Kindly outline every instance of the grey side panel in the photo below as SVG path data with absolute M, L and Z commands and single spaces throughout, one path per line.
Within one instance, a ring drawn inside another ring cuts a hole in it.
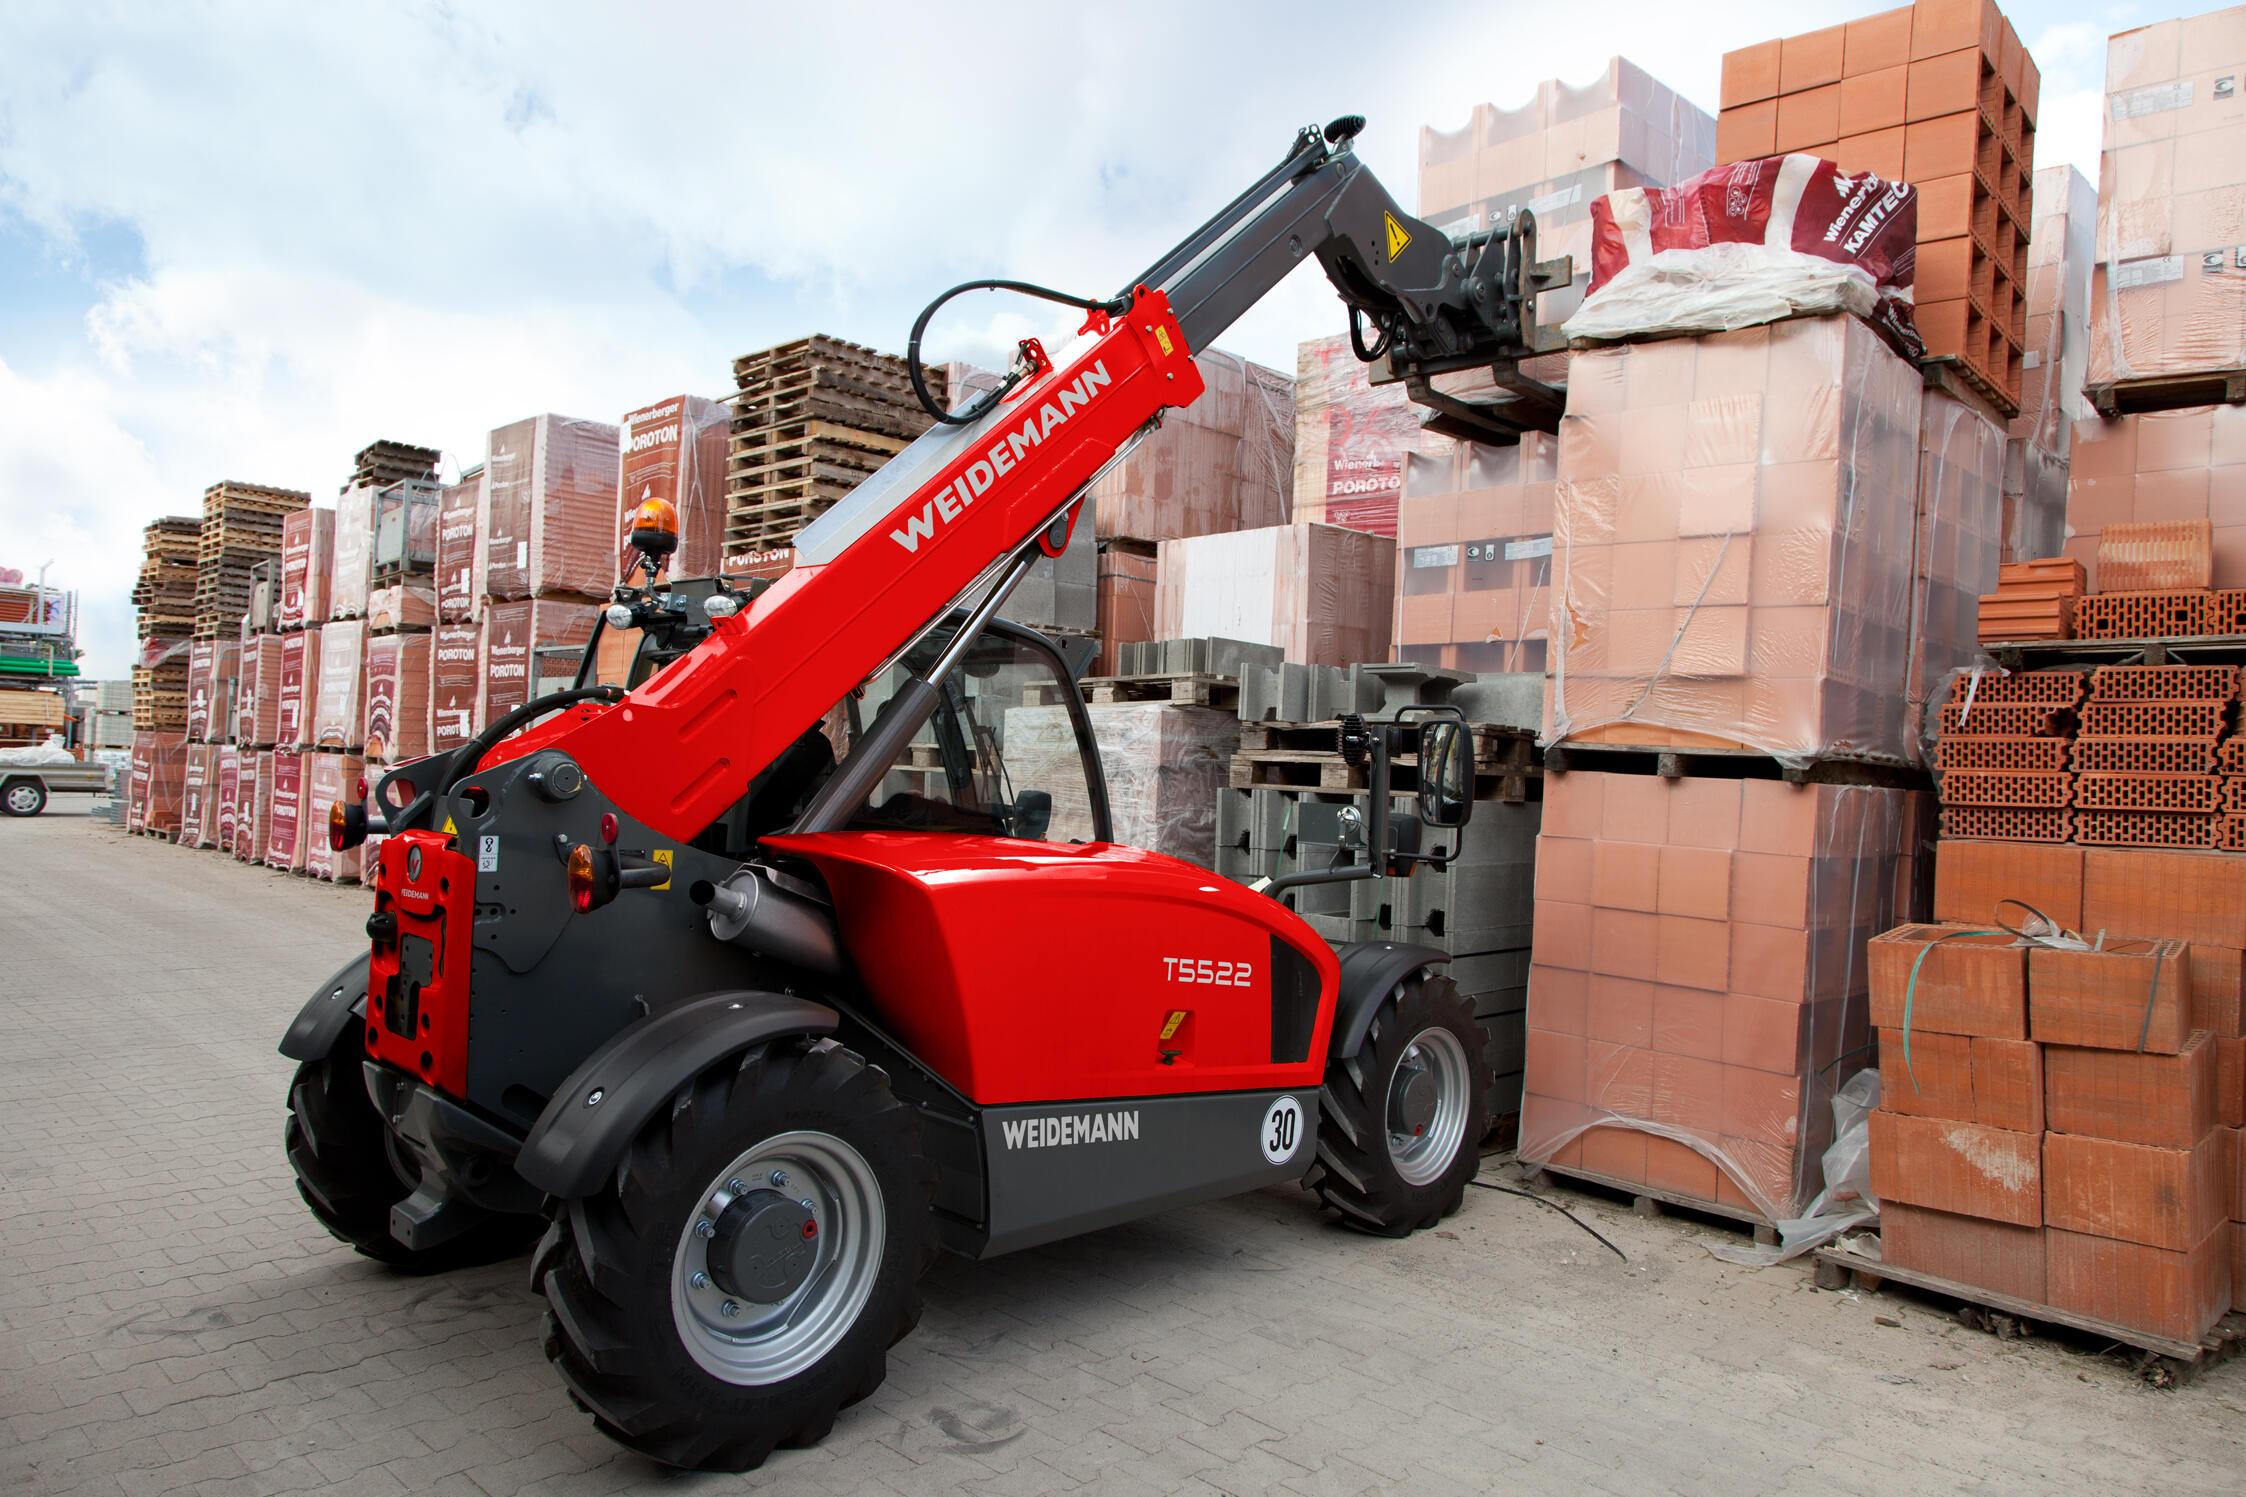
M 994 1256 L 1188 1205 L 1303 1178 L 1316 1158 L 1319 1092 L 1310 1089 L 1102 1101 L 1095 1104 L 1002 1106 L 985 1109 L 981 1118 L 988 1184 L 989 1225 L 980 1257 Z M 1274 1102 L 1291 1095 L 1301 1111 L 1291 1153 L 1274 1165 L 1263 1151 L 1263 1124 Z
M 835 1030 L 840 1018 L 832 1008 L 782 994 L 745 991 L 716 993 L 692 999 L 632 1025 L 605 1044 L 564 1081 L 523 1144 L 516 1171 L 539 1190 L 564 1199 L 583 1196 L 605 1181 L 638 1128 L 686 1082 L 706 1067 L 753 1044 L 787 1034 L 825 1035 Z
M 1384 942 L 1362 942 L 1346 947 L 1340 955 L 1340 989 L 1329 1052 L 1331 1059 L 1354 1055 L 1367 1036 L 1374 1011 L 1399 981 L 1421 968 L 1450 962 L 1450 955 L 1432 947 Z
M 282 1056 L 303 1063 L 327 1057 L 345 1026 L 362 1022 L 368 989 L 370 952 L 363 950 L 321 983 L 293 1020 L 278 1047 Z

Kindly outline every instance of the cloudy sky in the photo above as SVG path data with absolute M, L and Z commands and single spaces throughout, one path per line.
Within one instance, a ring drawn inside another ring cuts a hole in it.
M 1476 102 L 1523 103 L 1540 77 L 1586 80 L 1618 49 L 1712 113 L 1723 50 L 1884 8 L 1825 0 L 1582 6 L 1133 3 L 1126 5 L 596 5 L 374 0 L 351 6 L 0 0 L 0 562 L 81 590 L 88 674 L 119 674 L 127 663 L 140 526 L 160 514 L 197 512 L 203 487 L 225 476 L 334 493 L 357 449 L 382 436 L 442 447 L 449 470 L 480 460 L 491 427 L 543 409 L 603 419 L 679 391 L 723 394 L 734 355 L 817 330 L 895 350 L 931 294 L 972 275 L 1013 275 L 1089 292 L 1109 292 L 1278 158 L 1297 124 L 1360 111 L 1372 121 L 1358 147 L 1405 202 L 1414 200 L 1418 127 L 1457 128 Z M 2056 0 L 2009 8 L 2045 73 L 2038 165 L 2072 161 L 2095 180 L 2105 33 L 2166 12 Z M 1291 370 L 1296 342 L 1339 329 L 1338 304 L 1313 275 L 1299 274 L 1226 338 L 1237 352 Z M 933 356 L 994 359 L 1039 321 L 1020 304 L 976 297 L 939 323 Z

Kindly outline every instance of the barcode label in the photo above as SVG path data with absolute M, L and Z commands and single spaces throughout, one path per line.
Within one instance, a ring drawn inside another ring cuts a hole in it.
M 1460 547 L 1455 544 L 1420 547 L 1413 548 L 1411 555 L 1411 565 L 1415 568 L 1451 567 L 1458 564 L 1460 557 Z
M 2164 84 L 2148 86 L 2113 95 L 2110 101 L 2111 116 L 2116 121 L 2126 121 L 2166 111 L 2189 107 L 2193 101 L 2193 82 L 2187 79 Z
M 1516 541 L 1509 541 L 1505 544 L 1504 555 L 1507 560 L 1529 559 L 1550 557 L 1554 551 L 1553 537 L 1548 535 Z
M 2110 273 L 2110 284 L 2117 291 L 2181 281 L 2185 273 L 2183 256 L 2153 257 L 2117 264 Z

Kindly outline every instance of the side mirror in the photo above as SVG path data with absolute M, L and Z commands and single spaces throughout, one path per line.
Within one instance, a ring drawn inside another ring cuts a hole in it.
M 1041 790 L 1023 790 L 1016 796 L 1011 817 L 1012 836 L 1028 840 L 1045 840 L 1051 825 L 1053 806 L 1052 793 Z
M 1473 783 L 1472 740 L 1463 722 L 1439 718 L 1421 722 L 1418 731 L 1418 765 L 1419 769 L 1418 818 L 1426 825 L 1450 830 L 1465 825 L 1471 813 Z

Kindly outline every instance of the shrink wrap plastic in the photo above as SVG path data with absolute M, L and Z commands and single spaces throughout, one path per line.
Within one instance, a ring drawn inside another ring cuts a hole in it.
M 329 810 L 336 803 L 358 804 L 357 785 L 364 773 L 364 763 L 356 754 L 316 753 L 303 756 L 299 814 L 302 857 L 300 866 L 308 875 L 336 882 L 354 882 L 360 877 L 364 847 L 336 850 L 329 845 L 327 833 Z
M 259 635 L 245 643 L 241 676 L 243 686 L 236 738 L 243 745 L 267 748 L 277 741 L 281 703 L 283 699 L 283 670 L 286 639 L 278 635 Z
M 481 716 L 478 727 L 495 721 L 533 697 L 536 668 L 535 651 L 555 646 L 581 647 L 590 639 L 597 608 L 591 604 L 549 599 L 506 601 L 492 600 L 486 606 L 481 645 L 482 667 Z
M 398 764 L 428 753 L 428 722 L 430 706 L 430 665 L 432 637 L 429 633 L 378 635 L 366 640 L 365 713 L 362 740 L 368 762 Z
M 276 628 L 290 632 L 327 621 L 331 604 L 331 582 L 335 569 L 335 509 L 309 506 L 284 516 L 278 602 L 275 611 Z
M 1286 523 L 1289 517 L 1289 483 L 1294 464 L 1296 413 L 1293 384 L 1284 374 L 1213 349 L 1194 358 L 1206 385 L 1205 393 L 1188 408 L 1166 412 L 1162 426 L 1092 488 L 1096 535 L 1101 539 L 1126 538 L 1149 542 Z
M 2091 384 L 2246 367 L 2246 105 L 2239 86 L 2246 73 L 2246 6 L 2124 31 L 2108 39 L 2103 150 L 2100 157 L 2098 255 L 2092 286 L 2092 326 L 2088 376 Z
M 216 788 L 217 814 L 216 834 L 212 846 L 221 851 L 232 851 L 241 814 L 240 796 L 241 790 L 240 760 L 244 755 L 233 744 L 217 746 L 214 752 L 214 777 Z
M 628 544 L 631 516 L 649 498 L 671 503 L 679 520 L 679 547 L 667 565 L 666 574 L 680 579 L 716 576 L 721 566 L 726 515 L 724 489 L 730 431 L 730 410 L 723 402 L 682 394 L 626 414 L 619 429 L 618 521 L 613 580 L 622 580 L 634 556 Z
M 436 623 L 437 596 L 435 589 L 426 582 L 411 581 L 370 589 L 366 624 L 370 632 L 394 632 L 400 630 L 426 630 Z
M 1511 110 L 1480 104 L 1464 127 L 1449 132 L 1423 128 L 1420 135 L 1419 217 L 1451 233 L 1493 227 L 1523 208 L 1536 214 L 1539 258 L 1572 255 L 1576 274 L 1573 287 L 1540 298 L 1538 321 L 1559 324 L 1575 311 L 1591 267 L 1590 214 L 1592 201 L 1616 189 L 1674 184 L 1709 168 L 1715 162 L 1716 121 L 1624 58 L 1616 57 L 1592 80 L 1576 87 L 1555 79 L 1539 83 L 1530 102 Z
M 280 671 L 280 692 L 276 707 L 276 744 L 293 749 L 312 743 L 321 673 L 321 629 L 309 629 L 283 637 Z
M 1821 1158 L 1834 1139 L 1834 1088 L 1858 1071 L 1872 1041 L 1865 942 L 1920 904 L 1919 855 L 1928 838 L 1931 796 L 1886 788 L 1575 771 L 1548 781 L 1538 849 L 1521 1160 L 1578 1170 L 1753 1211 L 1772 1223 L 1798 1218 L 1823 1185 Z
M 181 806 L 184 787 L 187 741 L 183 733 L 135 732 L 127 772 L 127 830 L 176 835 L 181 825 Z
M 2066 555 L 2082 562 L 2090 591 L 2116 591 L 2099 575 L 2098 550 L 2104 532 L 2114 525 L 2206 521 L 2211 527 L 2212 587 L 2246 588 L 2246 407 L 2222 405 L 2193 407 L 2079 421 L 2072 429 L 2068 477 Z
M 1298 345 L 1291 520 L 1329 524 L 1394 537 L 1406 458 L 1415 451 L 1448 452 L 1450 439 L 1420 434 L 1421 413 L 1407 398 L 1401 383 L 1372 387 L 1345 334 L 1306 342 Z
M 1395 545 L 1390 539 L 1332 526 L 1300 523 L 1163 542 L 1158 552 L 1155 638 L 1172 639 L 1209 636 L 1279 646 L 1291 662 L 1338 665 L 1388 660 L 1394 601 Z
M 331 619 L 348 619 L 364 617 L 372 578 L 374 509 L 377 489 L 354 484 L 340 493 L 335 511 L 332 566 L 329 585 L 329 607 L 324 615 L 307 615 L 307 626 Z
M 216 640 L 198 639 L 191 642 L 188 654 L 187 681 L 186 733 L 190 741 L 201 742 L 209 739 L 215 704 L 215 666 Z
M 603 423 L 544 413 L 491 431 L 485 473 L 488 487 L 484 586 L 488 598 L 513 600 L 550 596 L 607 598 L 615 577 L 619 456 L 617 427 Z
M 471 622 L 480 617 L 488 501 L 483 468 L 479 468 L 443 490 L 440 496 L 435 574 L 439 619 L 447 623 Z
M 2056 166 L 2035 173 L 2032 234 L 2029 240 L 2025 332 L 2020 413 L 2009 423 L 2004 482 L 2004 561 L 2032 560 L 2058 556 L 2066 539 L 2066 491 L 2073 432 L 2077 424 L 2097 419 L 2083 392 L 2089 349 L 2090 272 L 2096 252 L 2096 191 L 2072 166 Z
M 1904 753 L 1922 385 L 1917 371 L 1857 318 L 1839 316 L 1577 353 L 1560 434 L 1546 743 L 1582 734 L 1608 741 L 1695 747 L 1698 738 L 1749 747 L 1793 765 L 1834 754 Z
M 189 741 L 184 751 L 180 819 L 175 839 L 179 846 L 194 848 L 209 847 L 215 828 L 215 808 L 211 796 L 211 776 L 214 760 L 211 745 Z
M 263 860 L 270 832 L 272 797 L 272 750 L 242 750 L 239 763 L 240 787 L 239 793 L 240 807 L 231 853 L 239 862 L 256 863 Z
M 319 757 L 284 747 L 271 755 L 271 786 L 268 804 L 267 829 L 262 862 L 271 867 L 294 872 L 304 867 L 304 760 Z
M 1542 671 L 1546 663 L 1558 451 L 1556 437 L 1530 432 L 1515 447 L 1453 442 L 1407 456 L 1398 520 L 1396 657 L 1432 666 L 1467 671 Z
M 1797 153 L 1743 161 L 1710 170 L 1668 189 L 1627 188 L 1592 203 L 1593 271 L 1584 304 L 1562 327 L 1570 339 L 1611 340 L 1651 334 L 1731 330 L 1809 314 L 1844 312 L 1868 319 L 1909 358 L 1924 352 L 1911 318 L 1917 231 L 1917 190 L 1868 172 L 1852 175 L 1816 156 Z
M 483 677 L 480 630 L 475 624 L 443 625 L 433 632 L 428 682 L 428 754 L 443 752 L 467 742 L 483 720 L 482 705 Z
M 1102 549 L 1097 558 L 1096 628 L 1101 647 L 1093 674 L 1117 675 L 1121 645 L 1154 640 L 1158 565 L 1156 557 L 1119 550 Z
M 1903 752 L 1919 760 L 1930 702 L 1937 717 L 1952 672 L 1979 659 L 1979 599 L 1996 590 L 2002 551 L 2004 431 L 1967 403 L 1936 389 L 1923 395 L 1919 460 L 1916 570 L 1910 635 L 1911 649 Z
M 213 743 L 225 742 L 233 737 L 236 707 L 241 688 L 241 673 L 244 651 L 241 642 L 235 639 L 221 639 L 216 644 L 213 658 L 212 681 L 212 706 L 206 741 Z
M 364 681 L 365 622 L 361 620 L 333 621 L 320 631 L 321 638 L 310 742 L 322 748 L 353 749 L 359 747 L 362 724 L 361 700 Z
M 373 507 L 372 571 L 377 577 L 432 576 L 435 566 L 443 487 L 428 479 L 388 484 L 377 491 Z
M 1240 736 L 1236 713 L 1166 703 L 1101 703 L 1087 707 L 1107 784 L 1114 840 L 1211 868 L 1214 864 L 1216 807 Z M 1055 798 L 1048 841 L 1091 840 L 1093 826 L 1073 727 L 1065 707 L 1008 707 L 1004 713 L 1003 740 L 1009 775 L 1017 785 L 1052 789 Z

